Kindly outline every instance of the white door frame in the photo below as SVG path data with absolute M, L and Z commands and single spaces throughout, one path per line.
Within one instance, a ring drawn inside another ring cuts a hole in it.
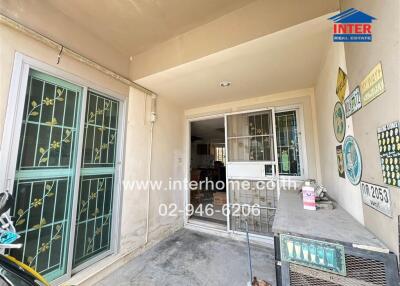
M 125 140 L 126 121 L 127 117 L 128 96 L 125 96 L 69 73 L 20 53 L 16 51 L 15 55 L 8 98 L 7 108 L 0 154 L 0 192 L 7 190 L 12 193 L 19 146 L 20 135 L 22 126 L 24 104 L 25 104 L 27 81 L 30 69 L 34 69 L 67 81 L 79 86 L 83 88 L 82 99 L 82 105 L 87 97 L 87 89 L 89 88 L 111 97 L 120 102 L 119 126 L 116 163 L 114 192 L 113 197 L 113 212 L 111 238 L 111 245 L 107 255 L 116 254 L 119 249 L 120 243 L 120 216 L 122 201 L 122 185 L 124 164 L 123 164 Z M 79 186 L 79 177 L 81 155 L 79 151 L 75 176 L 75 183 L 72 214 L 71 221 L 71 231 L 69 247 L 67 270 L 66 274 L 51 282 L 57 284 L 64 282 L 72 276 L 72 257 L 74 245 L 75 220 L 77 209 L 78 198 L 76 186 Z M 83 134 L 85 111 L 81 112 L 80 124 L 79 144 L 83 139 Z M 99 256 L 91 260 L 91 264 L 106 256 L 104 253 Z
M 304 110 L 303 104 L 299 103 L 300 104 L 294 104 L 278 106 L 273 106 L 275 112 L 279 112 L 292 110 L 296 110 L 298 127 L 300 131 L 299 142 L 301 146 L 301 163 L 302 173 L 300 177 L 293 177 L 290 179 L 301 181 L 308 177 L 309 173 L 308 167 L 306 137 Z M 227 130 L 226 117 L 227 115 L 240 114 L 252 112 L 263 111 L 271 109 L 267 107 L 262 108 L 243 110 L 236 112 L 229 112 L 223 111 L 210 115 L 186 118 L 186 137 L 185 135 L 186 155 L 185 178 L 189 183 L 190 179 L 191 143 L 190 138 L 191 133 L 190 126 L 191 122 L 224 117 L 225 123 L 225 141 L 227 137 Z M 184 224 L 186 228 L 201 230 L 222 236 L 240 240 L 245 240 L 245 234 L 231 231 L 230 228 L 230 218 L 227 219 L 227 227 L 225 231 L 213 228 L 203 223 L 189 222 L 186 212 L 184 212 Z M 249 234 L 252 241 L 258 242 L 269 245 L 273 244 L 273 238 L 255 234 Z M 190 194 L 188 189 L 185 189 L 184 202 L 185 210 L 190 202 Z M 275 143 L 275 150 L 274 150 L 276 158 L 278 158 L 276 141 Z M 279 176 L 279 179 L 289 178 L 287 176 Z M 227 201 L 229 201 L 229 191 L 227 191 Z M 228 151 L 226 140 L 225 142 L 225 150 Z M 276 139 L 276 128 L 274 128 L 274 134 Z M 228 153 L 226 153 L 226 161 L 228 161 Z M 275 116 L 273 116 L 273 120 L 275 123 Z
M 226 162 L 228 162 L 227 141 L 227 123 L 226 119 L 228 115 L 241 114 L 252 112 L 263 111 L 272 109 L 268 107 L 263 107 L 265 108 L 252 109 L 235 112 L 221 112 L 210 115 L 186 118 L 186 133 L 185 140 L 186 152 L 185 177 L 187 182 L 190 182 L 191 147 L 191 124 L 192 122 L 218 118 L 224 118 L 225 140 L 225 156 Z M 197 223 L 194 221 L 189 221 L 186 211 L 184 211 L 184 226 L 185 228 L 200 230 L 225 237 L 229 237 L 238 240 L 246 240 L 246 234 L 242 232 L 235 232 L 230 229 L 230 219 L 227 215 L 227 221 L 226 230 L 217 229 L 204 223 Z M 273 237 L 268 237 L 256 234 L 249 234 L 250 239 L 255 242 L 268 245 L 273 245 Z M 190 203 L 190 191 L 187 184 L 185 184 L 184 197 L 184 209 L 187 210 Z M 226 190 L 227 198 L 227 202 L 229 202 L 229 189 Z M 275 150 L 275 156 L 277 156 L 277 150 L 276 145 L 274 142 Z M 275 127 L 275 119 L 273 115 L 273 124 Z M 226 189 L 228 186 L 227 184 L 228 180 L 228 176 L 226 179 Z M 273 128 L 274 136 L 276 137 L 275 128 Z
M 275 171 L 274 177 L 276 177 L 277 187 L 277 194 L 279 200 L 279 168 L 277 152 L 276 135 L 275 117 L 274 113 L 275 111 L 275 107 L 263 107 L 265 108 L 252 109 L 244 110 L 236 112 L 226 113 L 225 116 L 225 135 L 226 153 L 227 151 L 226 160 L 227 164 L 229 164 L 229 157 L 227 129 L 227 116 L 234 115 L 252 113 L 266 111 L 270 110 L 272 113 L 271 118 L 272 116 L 272 125 L 274 141 L 274 161 L 253 162 L 262 164 L 271 163 L 275 166 L 274 173 Z M 273 237 L 265 236 L 257 234 L 249 233 L 249 237 L 254 240 L 264 241 L 269 244 L 273 244 Z M 239 236 L 243 236 L 247 235 L 243 232 L 239 231 L 234 231 L 230 229 L 230 219 L 228 215 L 228 231 L 234 235 Z M 228 170 L 226 173 L 226 181 L 228 205 L 230 202 L 229 197 Z M 266 179 L 265 178 L 258 178 L 260 179 Z M 239 164 L 242 162 L 238 162 Z
M 191 164 L 191 123 L 194 122 L 212 119 L 219 118 L 224 118 L 224 113 L 220 113 L 218 114 L 210 115 L 191 118 L 186 118 L 186 129 L 185 144 L 186 148 L 185 173 L 186 182 L 190 182 L 191 178 L 190 170 Z M 212 229 L 216 230 L 212 226 L 208 226 L 206 222 L 200 223 L 196 223 L 198 222 L 192 220 L 190 221 L 186 211 L 190 202 L 190 190 L 188 184 L 183 184 L 185 185 L 184 190 L 184 226 L 191 225 L 208 228 L 212 230 Z M 216 231 L 222 231 L 217 229 Z M 227 154 L 225 154 L 226 159 Z M 225 150 L 226 152 L 226 145 Z M 226 131 L 226 125 L 225 128 Z

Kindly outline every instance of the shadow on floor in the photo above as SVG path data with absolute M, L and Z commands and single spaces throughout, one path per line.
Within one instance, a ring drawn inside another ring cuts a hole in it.
M 245 243 L 229 239 L 184 229 L 182 229 L 143 254 L 134 259 L 95 285 L 102 286 L 137 285 L 144 286 L 189 285 L 193 286 L 202 285 L 216 285 L 243 286 L 247 285 L 248 275 L 247 247 Z M 265 280 L 275 285 L 274 253 L 272 249 L 259 246 L 252 245 L 252 251 L 253 273 L 257 278 Z

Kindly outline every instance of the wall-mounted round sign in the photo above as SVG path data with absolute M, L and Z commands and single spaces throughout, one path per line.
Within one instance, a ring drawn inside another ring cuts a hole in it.
M 361 179 L 362 171 L 362 159 L 360 150 L 358 145 L 353 136 L 347 136 L 343 144 L 343 151 L 345 167 L 346 176 L 353 185 L 358 185 Z
M 342 142 L 345 136 L 346 130 L 346 123 L 345 112 L 343 106 L 340 102 L 337 102 L 334 107 L 333 118 L 333 125 L 335 136 L 338 142 Z

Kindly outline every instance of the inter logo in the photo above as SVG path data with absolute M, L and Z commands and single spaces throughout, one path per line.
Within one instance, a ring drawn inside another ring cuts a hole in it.
M 375 18 L 358 10 L 352 8 L 345 11 L 328 19 L 334 21 L 333 32 L 333 42 L 372 42 L 372 22 Z

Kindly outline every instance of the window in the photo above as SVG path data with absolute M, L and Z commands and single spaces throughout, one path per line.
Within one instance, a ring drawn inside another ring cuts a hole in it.
M 219 161 L 225 164 L 225 147 L 223 146 L 216 146 L 215 149 L 215 161 Z
M 279 170 L 280 175 L 295 176 L 301 176 L 300 154 L 299 145 L 299 133 L 298 129 L 297 114 L 295 109 L 290 111 L 280 112 L 275 113 L 276 128 L 277 142 L 277 147 Z
M 232 115 L 228 116 L 228 138 L 227 136 L 229 156 L 228 159 L 230 162 L 241 161 L 274 161 L 274 145 L 272 117 L 272 111 L 266 111 Z

